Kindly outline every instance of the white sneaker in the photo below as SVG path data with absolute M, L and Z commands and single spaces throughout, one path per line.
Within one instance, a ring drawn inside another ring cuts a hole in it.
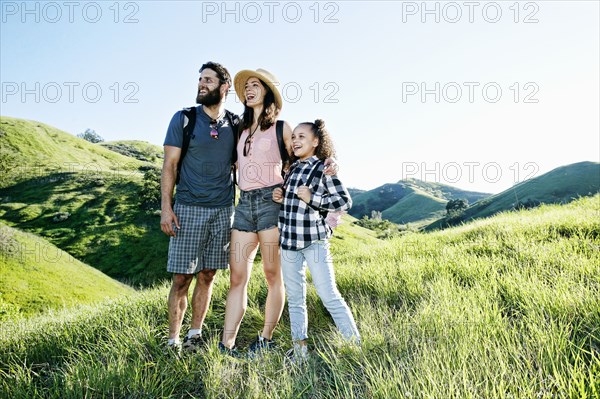
M 303 364 L 308 361 L 309 357 L 308 348 L 306 345 L 301 345 L 297 343 L 294 343 L 293 348 L 286 352 L 286 358 L 290 363 L 294 365 L 299 366 Z

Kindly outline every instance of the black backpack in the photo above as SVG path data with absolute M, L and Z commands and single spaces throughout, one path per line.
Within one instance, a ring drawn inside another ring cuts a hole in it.
M 196 120 L 196 106 L 182 109 L 183 117 L 183 140 L 181 149 L 181 153 L 177 167 L 176 185 L 180 180 L 181 171 L 183 160 L 188 150 L 191 139 L 192 138 Z M 237 144 L 239 137 L 240 118 L 232 112 L 225 110 L 226 116 L 232 129 L 234 136 L 234 144 L 232 154 L 232 167 L 237 160 Z M 234 182 L 235 180 L 235 170 L 233 170 L 234 176 Z
M 286 176 L 284 171 L 286 164 L 290 162 L 290 157 L 288 152 L 285 146 L 283 135 L 283 131 L 284 123 L 281 119 L 276 122 L 276 135 L 278 143 L 280 155 L 282 160 L 282 173 L 281 171 L 282 177 Z

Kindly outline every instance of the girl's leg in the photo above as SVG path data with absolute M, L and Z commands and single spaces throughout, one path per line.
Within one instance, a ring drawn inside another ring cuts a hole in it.
M 258 232 L 263 268 L 268 287 L 268 292 L 265 307 L 265 317 L 263 330 L 261 336 L 268 339 L 272 339 L 273 332 L 281 316 L 284 307 L 285 295 L 283 279 L 281 269 L 281 261 L 279 247 L 279 231 L 277 227 L 275 228 Z
M 307 339 L 308 320 L 306 302 L 306 272 L 303 254 L 299 251 L 293 251 L 281 249 L 281 268 L 288 300 L 288 307 L 290 318 L 290 324 L 292 337 L 293 341 L 301 341 Z
M 243 317 L 247 307 L 247 288 L 252 266 L 258 247 L 258 234 L 250 232 L 244 232 L 234 229 L 231 234 L 230 253 L 230 288 L 227 296 L 223 335 L 222 340 L 223 345 L 228 348 L 232 348 L 235 344 L 235 340 Z
M 348 306 L 337 289 L 334 272 L 332 258 L 329 249 L 329 243 L 326 241 L 320 241 L 314 243 L 310 246 L 302 251 L 307 261 L 316 290 L 324 305 L 331 315 L 338 329 L 346 340 L 351 340 L 360 341 L 360 336 L 353 316 Z

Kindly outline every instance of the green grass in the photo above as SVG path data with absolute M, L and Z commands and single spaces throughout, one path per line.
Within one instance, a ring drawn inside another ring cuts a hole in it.
M 433 233 L 410 233 L 391 240 L 379 241 L 367 236 L 337 240 L 333 245 L 338 286 L 356 317 L 363 341 L 359 349 L 342 343 L 312 286 L 308 290 L 311 360 L 302 370 L 288 367 L 283 359 L 283 351 L 290 345 L 287 309 L 275 335 L 283 348 L 260 360 L 235 360 L 219 355 L 215 345 L 221 334 L 228 274 L 218 272 L 205 330 L 206 344 L 202 353 L 177 360 L 163 353 L 167 328 L 166 300 L 168 285 L 158 286 L 127 298 L 80 309 L 0 325 L 0 396 L 15 398 L 147 397 L 158 398 L 489 398 L 599 398 L 600 389 L 600 195 L 563 205 L 543 206 L 534 210 L 508 213 L 457 228 Z M 244 348 L 260 329 L 266 289 L 262 273 L 255 270 L 250 281 L 248 311 L 241 328 L 238 344 Z
M 133 292 L 131 288 L 112 279 L 97 270 L 86 265 L 44 240 L 31 234 L 23 232 L 0 223 L 0 251 L 2 256 L 0 260 L 0 321 L 22 316 L 31 316 L 54 309 L 101 301 L 106 299 L 129 295 Z

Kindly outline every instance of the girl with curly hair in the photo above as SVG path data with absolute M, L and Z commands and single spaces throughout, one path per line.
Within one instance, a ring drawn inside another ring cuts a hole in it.
M 313 123 L 309 122 L 302 123 L 295 128 L 291 135 L 293 153 L 296 160 L 292 165 L 282 188 L 276 188 L 273 192 L 273 200 L 282 204 L 279 216 L 281 259 L 281 266 L 287 295 L 292 337 L 295 345 L 290 354 L 294 361 L 303 361 L 307 358 L 308 319 L 306 301 L 306 268 L 303 264 L 308 264 L 317 293 L 343 336 L 347 340 L 359 342 L 360 336 L 350 309 L 340 294 L 336 286 L 333 266 L 328 240 L 332 234 L 332 230 L 325 220 L 325 213 L 335 211 L 347 211 L 351 206 L 352 202 L 348 191 L 336 176 L 330 176 L 323 173 L 324 165 L 323 160 L 334 156 L 334 149 L 332 141 L 323 121 L 319 119 Z

